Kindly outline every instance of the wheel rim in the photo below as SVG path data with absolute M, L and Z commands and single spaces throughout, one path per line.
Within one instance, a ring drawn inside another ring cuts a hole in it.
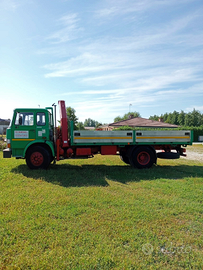
M 39 166 L 42 165 L 42 164 L 44 160 L 43 155 L 39 152 L 33 152 L 30 158 L 31 163 L 35 166 Z
M 137 157 L 137 160 L 140 165 L 147 165 L 148 164 L 150 160 L 150 156 L 149 153 L 148 153 L 144 151 L 143 151 L 139 153 Z

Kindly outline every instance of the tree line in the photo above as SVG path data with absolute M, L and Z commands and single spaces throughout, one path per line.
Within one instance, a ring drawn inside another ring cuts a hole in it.
M 199 111 L 195 109 L 192 110 L 194 111 L 186 113 L 182 109 L 181 112 L 174 111 L 171 113 L 167 113 L 159 115 L 150 116 L 149 119 L 152 120 L 159 121 L 160 118 L 163 122 L 187 127 L 196 127 L 203 126 L 203 114 Z M 74 122 L 74 129 L 77 130 L 81 130 L 85 128 L 86 127 L 93 127 L 97 128 L 99 126 L 103 124 L 99 122 L 90 118 L 85 119 L 84 123 L 79 121 L 78 120 L 75 109 L 71 107 L 67 107 L 66 110 L 68 119 Z M 114 122 L 116 122 L 129 119 L 129 116 L 136 117 L 141 117 L 140 113 L 135 111 L 136 112 L 131 112 L 127 113 L 122 116 L 118 116 L 114 118 Z
M 193 109 L 193 111 L 188 113 L 186 113 L 182 110 L 179 112 L 175 111 L 171 113 L 166 113 L 159 116 L 158 115 L 150 116 L 149 119 L 152 120 L 159 121 L 160 118 L 163 122 L 177 125 L 181 126 L 192 127 L 198 127 L 202 125 L 203 125 L 203 115 L 200 111 Z

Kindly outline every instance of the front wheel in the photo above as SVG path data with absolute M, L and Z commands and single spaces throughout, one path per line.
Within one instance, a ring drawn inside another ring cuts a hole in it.
M 47 169 L 51 161 L 51 158 L 49 152 L 44 148 L 40 146 L 35 146 L 28 149 L 26 156 L 26 160 L 27 166 L 31 169 Z
M 137 168 L 141 169 L 144 168 L 150 168 L 156 160 L 155 154 L 153 152 L 150 148 L 145 146 L 143 146 L 133 149 L 130 155 L 130 158 L 129 158 L 131 166 Z

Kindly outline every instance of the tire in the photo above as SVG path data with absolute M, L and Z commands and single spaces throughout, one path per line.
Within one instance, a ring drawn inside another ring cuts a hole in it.
M 180 157 L 180 153 L 176 152 L 177 153 L 173 152 L 159 152 L 158 154 L 157 152 L 157 157 L 163 159 L 179 159 Z
M 27 166 L 31 169 L 47 169 L 51 161 L 51 158 L 49 153 L 46 149 L 41 146 L 36 146 L 29 148 L 26 154 L 26 160 Z
M 122 154 L 121 153 L 120 158 L 124 163 L 129 164 L 130 164 L 129 158 L 124 154 Z
M 142 146 L 133 149 L 130 155 L 130 159 L 129 160 L 132 167 L 141 169 L 146 168 L 150 168 L 156 161 L 156 157 L 152 150 L 148 147 L 144 146 Z

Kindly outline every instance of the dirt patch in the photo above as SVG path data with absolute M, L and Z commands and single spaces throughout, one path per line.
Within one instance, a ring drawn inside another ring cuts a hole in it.
M 193 144 L 192 146 L 188 146 L 186 149 L 187 158 L 186 156 L 186 158 L 190 160 L 197 160 L 201 162 L 203 162 L 203 144 Z

